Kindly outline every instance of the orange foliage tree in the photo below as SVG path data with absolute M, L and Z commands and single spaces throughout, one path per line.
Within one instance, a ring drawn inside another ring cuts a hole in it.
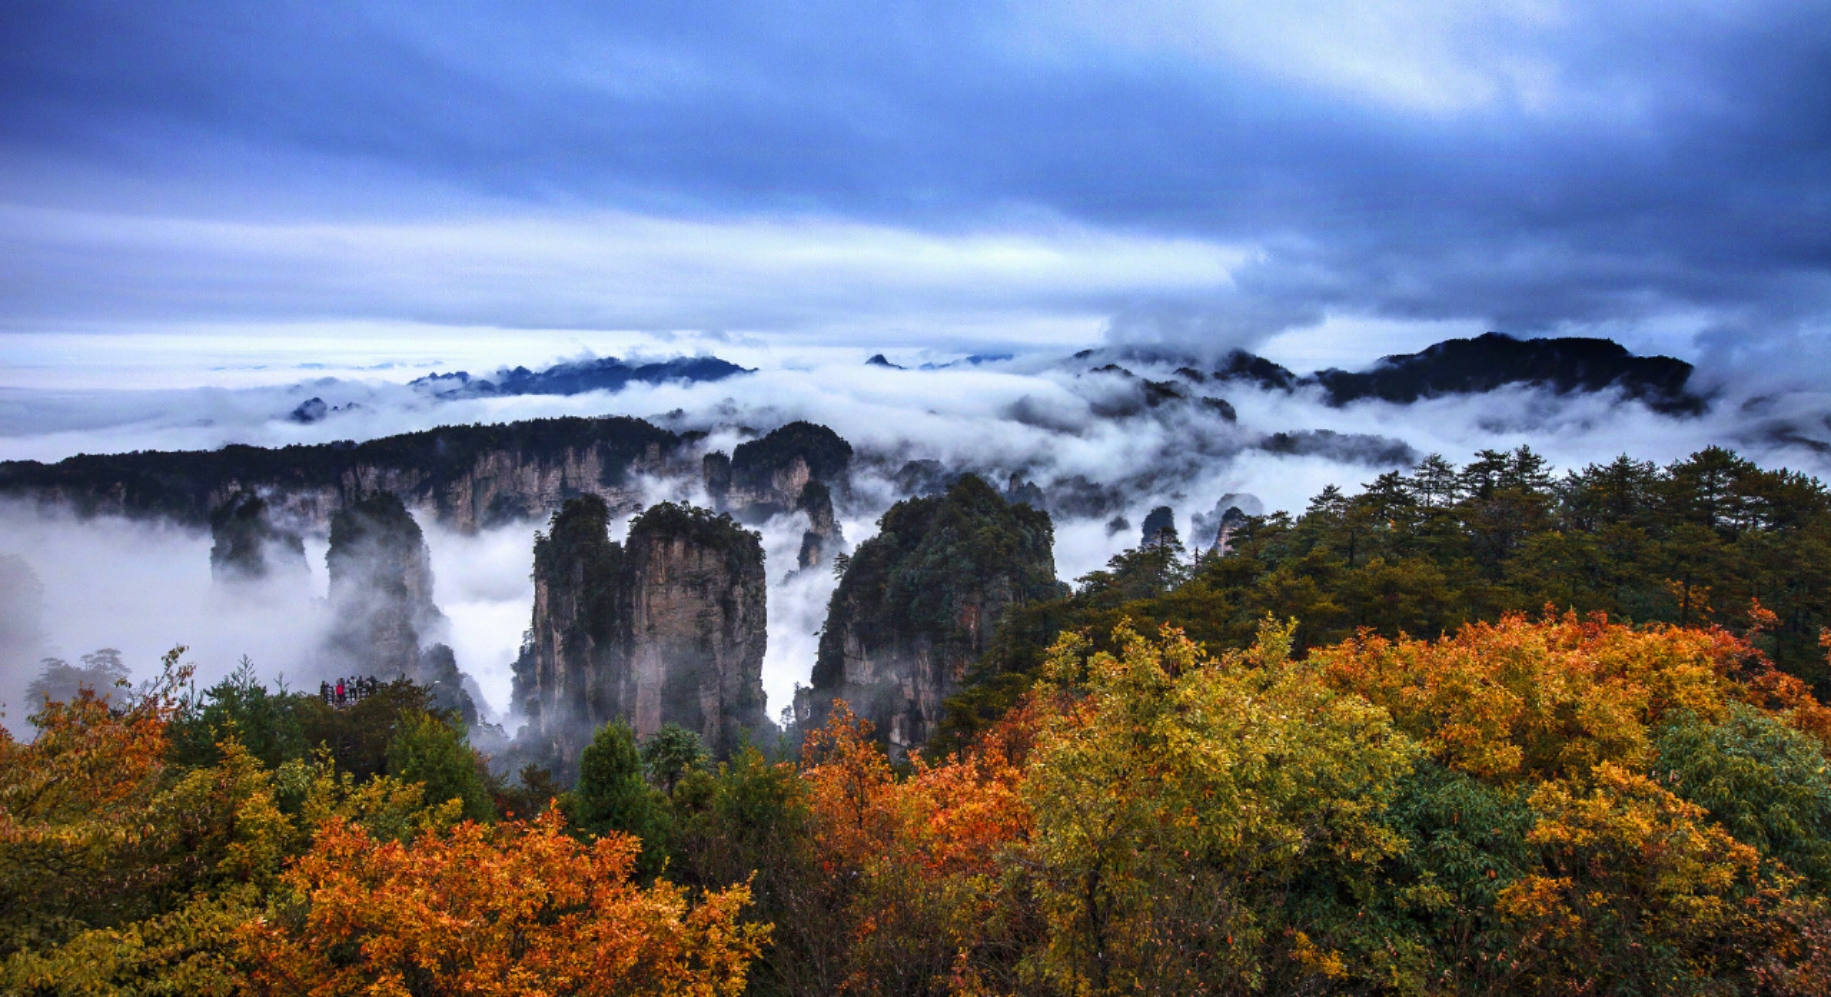
M 423 833 L 410 844 L 373 841 L 361 827 L 335 818 L 320 831 L 313 847 L 283 875 L 294 896 L 273 916 L 243 929 L 251 992 L 278 995 L 541 994 L 608 995 L 735 995 L 743 991 L 750 962 L 768 937 L 768 927 L 738 923 L 750 895 L 744 885 L 706 894 L 699 904 L 689 904 L 685 891 L 664 881 L 644 890 L 630 878 L 640 845 L 630 836 L 612 833 L 585 845 L 567 834 L 556 810 L 531 821 L 486 825 L 465 822 L 445 833 Z
M 1013 962 L 1031 915 L 1015 902 L 1002 877 L 1014 846 L 1027 838 L 1030 812 L 1017 792 L 1025 715 L 1014 714 L 970 751 L 936 764 L 914 755 L 910 772 L 900 780 L 870 735 L 871 725 L 855 717 L 839 703 L 824 728 L 810 734 L 803 751 L 816 854 L 845 909 L 852 930 L 842 991 L 865 993 L 951 993 Z
M 266 771 L 231 735 L 224 736 L 215 765 L 189 769 L 168 764 L 168 722 L 190 667 L 177 664 L 182 647 L 167 655 L 163 672 L 146 690 L 106 701 L 87 688 L 65 701 L 46 702 L 32 717 L 38 737 L 22 743 L 0 729 L 0 993 L 233 993 L 236 977 L 230 958 L 236 926 L 254 913 L 278 869 L 293 825 L 275 804 Z
M 1710 721 L 1721 717 L 1731 702 L 1763 698 L 1749 680 L 1786 684 L 1749 643 L 1721 629 L 1633 628 L 1610 623 L 1600 613 L 1582 621 L 1569 614 L 1535 623 L 1515 614 L 1493 624 L 1475 623 L 1440 641 L 1392 640 L 1370 634 L 1312 653 L 1312 659 L 1335 688 L 1355 692 L 1389 711 L 1395 722 L 1445 765 L 1477 777 L 1505 782 L 1581 775 L 1604 761 L 1643 769 L 1650 760 L 1652 730 L 1669 715 L 1682 710 Z
M 253 878 L 277 863 L 284 821 L 274 808 L 258 763 L 231 741 L 222 764 L 201 770 L 175 770 L 166 763 L 167 724 L 190 667 L 177 665 L 183 647 L 167 655 L 163 676 L 118 707 L 86 688 L 67 701 L 49 701 L 31 718 L 39 731 L 33 740 L 21 743 L 0 727 L 0 957 L 17 949 L 57 945 L 82 931 L 113 926 L 162 913 L 180 905 L 191 891 L 227 879 Z
M 1793 764 L 1773 750 L 1780 744 L 1824 744 L 1825 712 L 1798 680 L 1776 672 L 1753 644 L 1720 628 L 1630 627 L 1570 614 L 1534 621 L 1515 615 L 1431 642 L 1366 636 L 1312 653 L 1312 661 L 1331 684 L 1377 703 L 1442 766 L 1493 790 L 1455 789 L 1452 821 L 1476 799 L 1493 800 L 1501 811 L 1520 804 L 1528 826 L 1516 853 L 1522 864 L 1489 894 L 1454 888 L 1455 868 L 1429 869 L 1441 906 L 1458 908 L 1483 895 L 1498 919 L 1496 944 L 1462 980 L 1481 989 L 1546 992 L 1587 980 L 1600 989 L 1655 992 L 1749 988 L 1754 980 L 1788 980 L 1787 991 L 1822 977 L 1817 939 L 1825 934 L 1823 906 L 1803 899 L 1793 869 L 1731 832 L 1784 824 L 1789 842 L 1811 844 L 1830 827 L 1803 826 L 1831 814 L 1824 758 Z M 1678 756 L 1661 754 L 1685 743 L 1721 748 L 1687 781 Z M 1733 826 L 1693 799 L 1725 788 L 1744 818 Z M 1465 840 L 1463 831 L 1439 827 L 1419 841 L 1443 855 L 1445 840 Z M 1478 861 L 1493 877 L 1497 852 Z M 1765 745 L 1748 737 L 1770 729 Z
M 1543 866 L 1501 890 L 1496 908 L 1517 933 L 1512 966 L 1538 989 L 1550 990 L 1609 969 L 1609 976 L 1653 983 L 1729 981 L 1760 954 L 1773 895 L 1761 887 L 1758 852 L 1709 822 L 1706 810 L 1680 799 L 1645 776 L 1602 761 L 1581 789 L 1566 779 L 1545 783 L 1532 794 L 1531 804 L 1539 819 L 1527 836 L 1542 854 Z
M 1831 781 L 1820 753 L 1825 711 L 1796 680 L 1775 672 L 1749 640 L 1719 629 L 1631 628 L 1596 618 L 1513 616 L 1435 641 L 1359 639 L 1290 659 L 1292 626 L 1266 623 L 1254 648 L 1211 656 L 1172 628 L 1148 638 L 1121 627 L 1108 654 L 1069 634 L 1053 650 L 1048 681 L 957 756 L 895 770 L 860 723 L 842 708 L 806 742 L 802 768 L 820 871 L 842 932 L 844 973 L 821 993 L 928 994 L 1282 992 L 1549 993 L 1827 993 L 1831 907 L 1800 874 L 1831 834 Z
M 147 810 L 163 779 L 164 723 L 159 709 L 147 707 L 112 715 L 106 703 L 86 689 L 71 701 L 47 704 L 35 717 L 41 731 L 35 740 L 21 743 L 0 727 L 0 924 L 13 946 L 55 943 L 75 929 L 109 923 L 147 913 L 149 885 L 157 892 L 174 871 L 151 861 L 159 852 Z

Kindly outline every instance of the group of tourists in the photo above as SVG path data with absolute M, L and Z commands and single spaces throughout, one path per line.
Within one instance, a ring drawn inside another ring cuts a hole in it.
M 339 707 L 353 704 L 378 691 L 380 683 L 378 679 L 371 677 L 359 677 L 339 678 L 333 682 L 321 682 L 320 694 L 325 704 Z

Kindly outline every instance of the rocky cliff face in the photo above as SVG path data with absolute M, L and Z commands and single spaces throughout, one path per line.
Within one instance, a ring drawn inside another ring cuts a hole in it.
M 536 748 L 530 754 L 557 774 L 568 779 L 595 726 L 622 713 L 622 675 L 627 672 L 628 633 L 622 547 L 607 537 L 611 512 L 601 497 L 589 496 L 568 500 L 551 520 L 548 531 L 537 535 L 533 551 L 535 594 L 530 631 L 514 670 L 513 700 L 517 709 L 529 718 L 523 738 Z
M 1012 504 L 977 476 L 967 475 L 954 482 L 942 496 L 908 499 L 892 507 L 880 521 L 880 534 L 858 545 L 832 598 L 811 683 L 796 699 L 796 720 L 804 726 L 822 724 L 834 698 L 845 700 L 855 713 L 870 721 L 897 756 L 927 741 L 941 718 L 943 700 L 957 688 L 970 664 L 986 649 L 999 618 L 1012 605 L 1058 596 L 1060 588 L 1054 574 L 1052 525 L 1048 515 L 1025 504 Z
M 774 515 L 794 510 L 808 517 L 797 564 L 805 570 L 826 564 L 843 549 L 844 542 L 833 507 L 833 486 L 842 486 L 854 452 L 849 443 L 825 426 L 797 421 L 735 448 L 733 453 L 709 452 L 703 459 L 704 484 L 715 508 L 747 523 L 760 523 Z
M 0 554 L 0 697 L 22 716 L 36 707 L 22 695 L 27 677 L 35 674 L 46 651 L 43 626 L 44 596 L 42 583 L 30 565 L 19 555 Z
M 1145 518 L 1141 533 L 1140 546 L 1149 546 L 1166 543 L 1180 543 L 1175 524 L 1174 510 L 1169 506 L 1159 506 L 1152 509 Z
M 373 675 L 385 679 L 406 677 L 433 689 L 433 702 L 474 722 L 478 711 L 462 680 L 449 648 L 441 644 L 422 645 L 422 640 L 443 630 L 446 621 L 433 601 L 433 578 L 422 532 L 397 495 L 381 492 L 355 501 L 332 516 L 328 554 L 330 629 L 324 650 L 328 665 L 339 674 Z
M 329 602 L 334 618 L 331 648 L 337 658 L 386 676 L 417 672 L 420 631 L 438 619 L 438 611 L 431 601 L 432 578 L 422 532 L 397 496 L 385 491 L 356 501 L 332 517 L 327 565 L 329 573 Z
M 265 501 L 257 495 L 244 491 L 235 494 L 210 514 L 212 538 L 211 564 L 213 576 L 218 583 L 231 584 L 261 579 L 277 571 L 305 572 L 307 568 L 302 539 L 298 533 L 275 524 Z
M 646 736 L 670 721 L 697 732 L 719 756 L 727 755 L 740 744 L 742 729 L 760 729 L 767 721 L 760 673 L 766 645 L 766 586 L 760 537 L 735 525 L 730 519 L 686 506 L 664 503 L 651 508 L 631 524 L 626 550 L 631 638 L 624 699 L 638 735 Z
M 294 531 L 323 533 L 335 512 L 375 492 L 392 492 L 412 508 L 467 532 L 497 522 L 548 515 L 568 497 L 591 494 L 624 512 L 639 507 L 636 477 L 661 471 L 678 452 L 682 437 L 639 419 L 616 417 L 543 419 L 493 426 L 455 426 L 369 441 L 271 449 L 235 445 L 212 451 L 80 456 L 49 465 L 26 461 L 0 463 L 0 494 L 26 496 L 91 514 L 156 515 L 201 525 L 245 491 L 264 495 L 271 521 Z
M 515 700 L 531 724 L 523 734 L 530 755 L 566 780 L 572 777 L 579 754 L 597 726 L 614 719 L 626 720 L 643 736 L 672 721 L 699 733 L 713 750 L 726 755 L 740 742 L 744 731 L 766 725 L 761 669 L 765 646 L 765 582 L 760 538 L 723 516 L 666 502 L 653 507 L 632 522 L 626 545 L 609 540 L 610 507 L 594 496 L 567 501 L 535 544 L 535 602 L 529 639 L 515 667 Z
M 798 555 L 798 566 L 802 569 L 815 569 L 828 563 L 843 549 L 844 537 L 834 511 L 830 489 L 822 482 L 810 481 L 803 488 L 795 508 L 808 516 L 809 527 L 803 534 L 801 546 Z
M 678 438 L 637 419 L 546 420 L 542 422 L 587 424 L 562 426 L 554 435 L 500 441 L 476 440 L 472 451 L 430 464 L 409 453 L 394 461 L 379 453 L 341 468 L 334 481 L 317 487 L 286 490 L 278 501 L 283 515 L 314 528 L 328 519 L 328 513 L 362 494 L 385 490 L 403 496 L 444 523 L 467 532 L 486 526 L 550 514 L 568 497 L 596 494 L 615 510 L 626 512 L 640 507 L 640 493 L 635 483 L 639 475 L 659 472 L 678 444 Z
M 796 509 L 810 481 L 829 486 L 842 485 L 853 455 L 852 446 L 827 427 L 798 420 L 783 426 L 758 439 L 737 446 L 729 457 L 721 452 L 706 455 L 704 462 L 705 485 L 717 511 L 727 511 L 743 522 L 760 522 L 769 516 Z

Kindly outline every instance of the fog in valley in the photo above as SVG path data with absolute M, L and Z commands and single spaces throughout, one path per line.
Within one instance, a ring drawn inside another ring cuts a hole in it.
M 971 470 L 1001 489 L 1036 485 L 1054 516 L 1056 575 L 1069 582 L 1136 543 L 1149 510 L 1170 505 L 1184 541 L 1206 548 L 1227 504 L 1249 512 L 1298 511 L 1327 484 L 1351 489 L 1433 452 L 1462 463 L 1479 450 L 1530 445 L 1561 471 L 1627 454 L 1664 463 L 1711 444 L 1730 446 L 1761 464 L 1828 474 L 1823 394 L 1719 379 L 1703 416 L 1664 415 L 1615 391 L 1559 395 L 1525 385 L 1401 404 L 1367 400 L 1332 408 L 1315 387 L 1276 392 L 1245 381 L 1197 382 L 1173 373 L 1185 358 L 1120 346 L 1074 362 L 1056 353 L 904 371 L 830 353 L 788 362 L 746 356 L 756 371 L 710 383 L 632 384 L 620 391 L 447 400 L 395 381 L 346 377 L 297 383 L 145 392 L 118 389 L 8 390 L 0 407 L 0 458 L 56 460 L 73 454 L 360 440 L 442 425 L 573 415 L 631 414 L 677 432 L 704 432 L 681 467 L 799 418 L 829 426 L 855 447 L 848 484 L 834 495 L 847 549 L 876 533 L 876 520 L 892 503 Z M 165 650 L 185 645 L 201 686 L 218 680 L 246 656 L 262 676 L 310 690 L 336 673 L 323 652 L 331 622 L 323 530 L 301 530 L 304 559 L 230 586 L 212 578 L 210 531 L 157 520 L 78 517 L 67 509 L 15 499 L 0 504 L 0 694 L 9 728 L 25 728 L 26 687 L 47 657 L 74 662 L 97 649 L 117 648 L 135 680 L 153 675 Z M 513 730 L 519 719 L 508 715 L 513 665 L 531 618 L 531 543 L 545 521 L 521 520 L 466 533 L 436 519 L 431 509 L 410 509 L 424 535 L 438 620 L 420 638 L 447 644 L 481 696 L 480 715 Z M 763 537 L 768 583 L 768 649 L 762 674 L 772 718 L 808 679 L 834 578 L 829 566 L 797 571 L 796 554 L 808 518 L 794 511 L 752 525 Z M 697 472 L 643 479 L 643 504 L 667 500 L 710 504 Z M 309 422 L 290 417 L 307 397 L 321 399 L 325 414 Z M 1179 398 L 1149 400 L 1145 381 L 1178 384 Z M 627 529 L 627 514 L 612 523 L 613 539 Z

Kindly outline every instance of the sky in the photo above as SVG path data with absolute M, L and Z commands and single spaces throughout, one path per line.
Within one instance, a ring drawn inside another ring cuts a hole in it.
M 585 4 L 58 3 L 12 3 L 0 23 L 0 386 L 30 390 L 88 377 L 165 384 L 231 381 L 239 370 L 291 362 L 537 362 L 584 348 L 920 350 L 1055 349 L 1114 341 L 1260 350 L 1299 369 L 1352 365 L 1466 332 L 1608 335 L 1636 349 L 1796 382 L 1827 374 L 1831 320 L 1831 9 L 1820 0 L 1205 2 Z

